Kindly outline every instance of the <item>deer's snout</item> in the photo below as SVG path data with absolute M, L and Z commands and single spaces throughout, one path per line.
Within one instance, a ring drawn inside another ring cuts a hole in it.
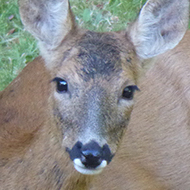
M 102 147 L 96 142 L 95 141 L 91 141 L 88 143 L 83 145 L 79 140 L 73 147 L 71 150 L 68 148 L 67 147 L 67 151 L 69 154 L 71 159 L 74 163 L 74 166 L 77 171 L 83 174 L 90 175 L 99 174 L 101 171 L 102 173 L 103 168 L 107 166 L 113 157 L 113 155 L 110 150 L 109 146 L 106 144 Z

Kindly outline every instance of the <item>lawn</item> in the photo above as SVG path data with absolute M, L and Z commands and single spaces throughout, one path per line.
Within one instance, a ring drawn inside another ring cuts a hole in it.
M 24 30 L 22 24 L 20 20 L 17 2 L 17 0 L 1 0 L 0 3 L 0 91 L 4 89 L 18 74 L 28 62 L 32 61 L 39 53 L 36 43 L 33 37 Z M 81 1 L 77 0 L 70 0 L 71 5 L 77 21 L 79 25 L 90 30 L 99 31 L 101 32 L 106 31 L 117 31 L 123 29 L 125 29 L 128 24 L 135 19 L 140 9 L 146 0 L 85 0 Z

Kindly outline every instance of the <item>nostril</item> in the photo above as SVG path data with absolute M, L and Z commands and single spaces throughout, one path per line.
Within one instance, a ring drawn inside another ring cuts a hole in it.
M 108 165 L 114 156 L 114 154 L 112 154 L 108 145 L 106 144 L 105 144 L 102 149 L 103 155 L 103 159 L 105 159 L 108 163 Z
M 66 150 L 69 154 L 70 155 L 70 159 L 73 160 L 76 158 L 80 158 L 81 154 L 81 150 L 82 144 L 79 140 L 73 147 L 72 149 L 66 148 Z

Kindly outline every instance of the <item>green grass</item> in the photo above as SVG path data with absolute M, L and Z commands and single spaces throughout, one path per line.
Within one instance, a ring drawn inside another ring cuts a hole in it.
M 38 49 L 37 49 L 35 40 L 28 33 L 23 30 L 23 27 L 21 23 L 18 11 L 17 1 L 15 0 L 1 0 L 0 5 L 0 90 L 3 90 L 18 74 L 23 68 L 26 64 L 28 62 L 38 55 Z
M 91 30 L 104 32 L 105 31 L 117 31 L 126 28 L 127 24 L 135 19 L 139 11 L 142 6 L 146 1 L 147 0 L 95 0 L 97 1 L 89 0 L 85 0 L 81 1 L 77 0 L 70 0 L 72 7 L 73 12 L 75 13 L 77 22 L 83 27 Z
M 20 20 L 17 3 L 17 0 L 1 0 L 0 3 L 0 91 L 4 89 L 18 74 L 28 62 L 32 61 L 39 53 L 36 42 L 31 35 L 24 31 Z M 117 31 L 126 28 L 127 24 L 135 19 L 140 9 L 146 0 L 81 0 L 70 0 L 73 11 L 76 17 L 76 21 L 78 22 L 81 27 L 96 31 Z

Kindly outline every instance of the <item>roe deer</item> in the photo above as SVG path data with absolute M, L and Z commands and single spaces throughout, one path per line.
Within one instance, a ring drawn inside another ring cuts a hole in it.
M 137 84 L 141 74 L 145 72 L 149 64 L 155 62 L 150 59 L 175 47 L 184 36 L 188 23 L 189 0 L 149 0 L 143 7 L 138 18 L 125 32 L 96 33 L 78 28 L 75 22 L 67 0 L 20 0 L 19 4 L 21 17 L 26 29 L 38 39 L 42 57 L 36 59 L 27 65 L 20 74 L 0 95 L 0 190 L 17 189 L 33 189 L 37 190 L 48 189 L 76 190 L 95 189 L 128 189 L 133 190 L 152 189 L 163 190 L 165 186 L 160 185 L 160 178 L 154 175 L 154 168 L 146 169 L 140 159 L 145 154 L 141 149 L 144 143 L 140 141 L 136 146 L 136 138 L 145 129 L 139 128 L 132 134 L 134 120 L 126 132 L 134 102 L 133 98 L 134 92 L 138 89 Z M 136 171 L 141 176 L 136 179 L 131 178 Z M 126 168 L 129 159 L 134 159 L 130 166 Z M 148 104 L 147 100 L 139 98 L 144 104 Z M 152 175 L 152 181 L 145 177 Z M 108 166 L 114 156 L 113 162 Z M 116 152 L 120 144 L 119 152 Z M 95 178 L 93 174 L 99 174 Z M 152 92 L 149 92 L 150 99 Z M 138 157 L 136 161 L 135 153 Z M 132 169 L 127 172 L 127 168 Z M 140 185 L 136 185 L 136 180 Z

